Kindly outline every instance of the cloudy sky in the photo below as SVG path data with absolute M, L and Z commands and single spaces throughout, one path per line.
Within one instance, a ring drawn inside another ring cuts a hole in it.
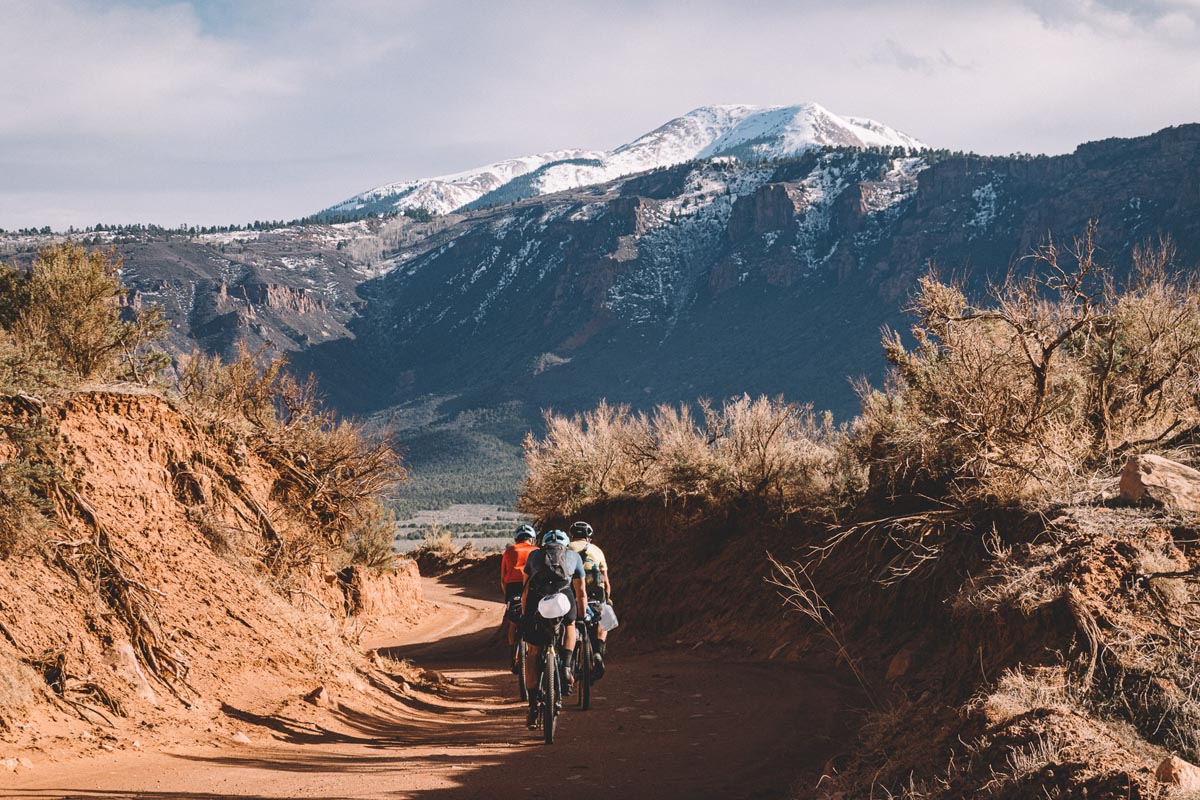
M 218 223 L 303 216 L 379 183 L 464 169 L 506 157 L 565 147 L 609 149 L 695 107 L 715 103 L 790 104 L 813 100 L 841 114 L 873 117 L 938 146 L 988 153 L 1069 151 L 1082 140 L 1145 134 L 1172 124 L 1200 121 L 1200 0 L 1086 0 L 843 2 L 597 0 L 593 2 L 406 0 L 190 0 L 0 0 L 0 227 L 88 225 L 99 222 Z

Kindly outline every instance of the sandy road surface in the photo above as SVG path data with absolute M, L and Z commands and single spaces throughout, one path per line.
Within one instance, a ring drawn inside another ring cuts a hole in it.
M 67 765 L 46 765 L 19 778 L 0 777 L 0 798 L 136 798 L 140 800 L 224 800 L 228 798 L 389 798 L 550 798 L 630 800 L 641 798 L 778 798 L 809 795 L 810 786 L 791 787 L 796 773 L 821 767 L 831 750 L 830 737 L 841 728 L 839 690 L 831 679 L 787 665 L 728 662 L 670 650 L 622 658 L 619 635 L 615 632 L 609 674 L 595 686 L 592 711 L 580 712 L 569 697 L 555 745 L 547 746 L 524 727 L 523 706 L 516 701 L 515 678 L 503 668 L 495 632 L 501 604 L 467 595 L 463 590 L 427 580 L 426 593 L 438 608 L 417 627 L 387 642 L 393 654 L 441 671 L 454 682 L 446 693 L 408 697 L 403 712 L 341 707 L 338 726 L 324 727 L 276 716 L 248 720 L 255 744 L 157 753 L 121 753 Z

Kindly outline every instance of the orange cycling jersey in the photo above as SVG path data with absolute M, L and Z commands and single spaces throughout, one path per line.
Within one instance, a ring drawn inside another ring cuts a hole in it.
M 530 553 L 537 549 L 531 542 L 518 542 L 508 546 L 503 555 L 501 565 L 501 577 L 503 583 L 523 583 L 525 579 L 524 570 L 526 561 Z

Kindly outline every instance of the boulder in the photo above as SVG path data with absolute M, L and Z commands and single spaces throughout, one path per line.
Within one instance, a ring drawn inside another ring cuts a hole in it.
M 330 708 L 334 705 L 332 699 L 325 686 L 319 686 L 304 697 L 304 700 L 315 706 L 322 708 Z
M 116 643 L 108 648 L 103 655 L 103 662 L 132 685 L 140 696 L 152 705 L 158 706 L 159 702 L 157 696 L 138 661 L 132 645 L 128 640 Z
M 1139 503 L 1149 502 L 1173 507 L 1185 511 L 1200 512 L 1200 472 L 1184 465 L 1159 456 L 1145 454 L 1130 456 L 1122 471 L 1120 479 L 1120 498 L 1128 502 Z
M 1185 792 L 1200 791 L 1200 768 L 1199 768 L 1173 755 L 1163 760 L 1156 770 L 1156 777 L 1158 781 L 1178 787 Z
M 885 678 L 888 682 L 898 680 L 908 674 L 912 666 L 912 658 L 913 654 L 910 649 L 904 648 L 894 655 L 889 664 Z

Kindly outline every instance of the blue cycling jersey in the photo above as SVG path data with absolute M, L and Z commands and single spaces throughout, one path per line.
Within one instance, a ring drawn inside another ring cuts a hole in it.
M 545 552 L 539 549 L 529 554 L 524 567 L 524 572 L 527 577 L 532 577 L 545 568 Z M 572 579 L 585 579 L 585 573 L 582 559 L 577 552 L 567 550 L 565 554 L 567 567 Z

